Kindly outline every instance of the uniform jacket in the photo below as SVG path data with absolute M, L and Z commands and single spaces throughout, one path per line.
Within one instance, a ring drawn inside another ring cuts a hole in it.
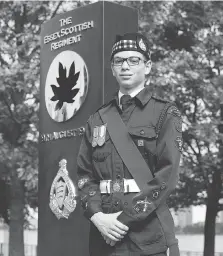
M 78 187 L 80 191 L 82 204 L 87 218 L 91 218 L 94 214 L 101 211 L 107 213 L 122 211 L 117 219 L 129 227 L 129 232 L 121 242 L 117 243 L 115 247 L 111 247 L 105 243 L 96 228 L 92 226 L 94 243 L 90 249 L 93 255 L 117 255 L 112 253 L 120 251 L 129 251 L 133 253 L 132 255 L 147 255 L 165 251 L 170 243 L 177 243 L 174 234 L 174 225 L 172 217 L 166 206 L 166 200 L 175 187 L 178 179 L 178 169 L 182 147 L 181 126 L 181 116 L 179 111 L 173 103 L 162 117 L 163 110 L 168 102 L 154 96 L 150 93 L 148 88 L 144 88 L 133 100 L 134 104 L 128 109 L 128 113 L 123 113 L 118 104 L 118 100 L 117 96 L 107 104 L 101 107 L 106 107 L 112 104 L 116 107 L 111 111 L 118 111 L 126 125 L 131 136 L 148 165 L 153 174 L 153 179 L 147 183 L 146 196 L 150 203 L 145 212 L 141 212 L 135 208 L 137 193 L 126 193 L 100 194 L 99 185 L 101 180 L 118 180 L 123 178 L 132 179 L 132 176 L 123 163 L 112 142 L 108 132 L 106 132 L 104 144 L 101 146 L 96 145 L 92 146 L 94 127 L 104 125 L 98 112 L 94 113 L 89 119 L 86 126 L 86 130 L 82 140 L 77 161 L 78 167 Z M 157 135 L 157 123 L 162 119 L 162 127 Z M 162 212 L 162 218 L 158 218 L 156 211 Z M 90 246 L 92 240 L 90 236 Z M 131 254 L 119 254 L 122 255 L 129 255 Z M 103 254 L 98 250 L 102 250 Z

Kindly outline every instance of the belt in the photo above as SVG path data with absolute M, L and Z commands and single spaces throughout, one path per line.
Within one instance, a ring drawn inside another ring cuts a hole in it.
M 140 190 L 137 184 L 134 179 L 121 179 L 119 180 L 114 180 L 116 181 L 108 180 L 101 180 L 100 183 L 100 190 L 101 194 L 108 194 L 116 192 L 121 192 L 125 193 L 134 192 L 140 192 Z

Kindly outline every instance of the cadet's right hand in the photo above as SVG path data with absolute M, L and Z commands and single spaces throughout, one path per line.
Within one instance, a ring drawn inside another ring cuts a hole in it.
M 91 217 L 91 220 L 98 229 L 102 234 L 104 236 L 107 238 L 108 238 L 115 242 L 120 241 L 124 236 L 127 232 L 129 228 L 125 225 L 118 221 L 117 218 L 120 214 L 122 212 L 113 213 L 109 214 L 105 214 L 101 212 L 98 212 Z

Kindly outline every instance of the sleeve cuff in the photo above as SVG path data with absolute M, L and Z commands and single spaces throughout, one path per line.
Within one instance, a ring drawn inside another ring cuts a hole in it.
M 98 212 L 102 212 L 102 210 L 100 206 L 101 205 L 92 205 L 91 203 L 91 206 L 88 202 L 89 206 L 88 204 L 87 207 L 84 213 L 84 216 L 89 219 L 96 213 Z
M 125 225 L 129 227 L 136 221 L 132 216 L 128 215 L 124 212 L 122 212 L 117 218 L 117 220 L 124 224 Z

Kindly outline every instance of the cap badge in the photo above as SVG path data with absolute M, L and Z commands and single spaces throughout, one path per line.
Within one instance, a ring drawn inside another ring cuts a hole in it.
M 142 39 L 140 39 L 138 44 L 141 50 L 146 51 L 146 49 L 147 49 L 145 44 Z

